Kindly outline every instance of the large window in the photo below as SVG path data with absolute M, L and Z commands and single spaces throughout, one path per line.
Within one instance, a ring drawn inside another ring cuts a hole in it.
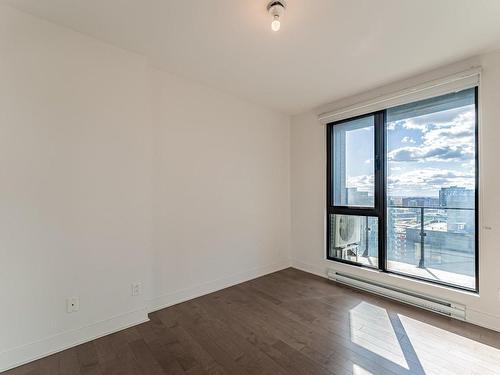
M 472 88 L 329 124 L 327 129 L 328 164 L 327 199 L 328 259 L 369 267 L 441 284 L 474 291 L 478 291 L 477 188 L 478 175 L 477 150 L 477 88 Z

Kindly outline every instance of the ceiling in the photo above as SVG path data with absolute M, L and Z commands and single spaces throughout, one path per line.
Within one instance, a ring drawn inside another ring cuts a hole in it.
M 152 62 L 168 71 L 206 84 L 288 114 L 294 114 L 371 88 L 486 51 L 500 48 L 500 0 L 287 0 L 287 9 L 279 32 L 272 32 L 270 28 L 271 19 L 266 10 L 267 0 L 0 0 L 19 9 L 119 46 L 148 56 Z

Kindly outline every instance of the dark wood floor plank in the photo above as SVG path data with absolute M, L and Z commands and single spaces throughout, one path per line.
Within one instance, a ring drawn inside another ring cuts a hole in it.
M 25 365 L 18 367 L 14 369 L 3 372 L 2 375 L 34 375 L 38 374 L 39 370 L 39 361 L 29 363 Z
M 60 375 L 70 375 L 74 374 L 79 375 L 81 374 L 80 370 L 80 366 L 77 353 L 77 348 L 72 348 L 59 353 L 61 354 L 59 366 L 59 371 Z
M 252 301 L 260 305 L 258 299 L 252 299 L 245 301 L 251 305 L 242 305 L 242 310 L 247 312 L 252 312 L 253 321 L 256 325 L 262 318 L 261 326 L 270 331 L 284 342 L 315 361 L 328 367 L 332 367 L 338 370 L 344 367 L 346 363 L 351 365 L 346 370 L 352 370 L 352 363 L 349 363 L 350 357 L 355 356 L 355 353 L 349 353 L 348 349 L 341 346 L 337 346 L 333 348 L 328 340 L 324 340 L 321 334 L 317 334 L 312 340 L 309 338 L 310 332 L 294 322 L 290 325 L 286 325 L 287 316 L 280 316 L 280 313 L 273 311 L 268 318 L 266 310 L 256 310 L 251 306 Z M 331 355 L 334 350 L 336 353 L 343 352 L 336 361 Z M 234 303 L 242 302 L 241 296 L 235 301 L 233 301 L 233 311 L 235 311 L 235 307 Z M 369 366 L 374 367 L 380 371 L 381 368 L 368 363 Z M 363 360 L 358 357 L 358 361 Z M 384 373 L 389 372 L 384 369 Z M 277 320 L 272 319 L 277 318 Z
M 226 352 L 231 354 L 237 363 L 241 366 L 250 374 L 267 374 L 286 375 L 285 371 L 267 356 L 251 344 L 246 341 L 217 315 L 213 314 L 199 303 L 199 299 L 190 302 L 189 304 L 184 305 L 184 312 L 193 318 L 199 320 L 205 325 L 206 317 L 210 317 L 210 324 L 207 324 L 205 328 L 199 327 L 207 332 L 217 333 L 222 339 L 219 344 Z M 216 336 L 212 335 L 213 339 L 217 340 Z
M 219 375 L 228 374 L 224 367 L 215 360 L 202 346 L 198 341 L 194 338 L 179 324 L 174 315 L 172 309 L 166 309 L 155 313 L 152 317 L 152 321 L 160 321 L 164 327 L 165 331 L 164 334 L 175 338 L 181 344 L 181 350 L 191 355 L 197 362 L 205 373 L 212 375 Z
M 489 375 L 500 374 L 500 333 L 455 320 L 344 286 L 295 269 L 289 268 L 150 314 L 150 321 L 11 370 L 3 374 L 10 375 L 233 375 L 372 374 L 426 374 L 453 375 L 460 374 Z
M 129 345 L 133 353 L 140 368 L 144 374 L 157 375 L 164 375 L 166 374 L 152 353 L 150 349 L 142 338 L 133 341 L 129 343 Z
M 291 358 L 284 358 L 293 353 L 294 358 L 301 357 L 304 355 L 291 347 L 283 352 L 276 349 L 280 341 L 284 344 L 288 346 L 277 337 L 272 335 L 271 330 L 264 329 L 263 326 L 258 324 L 257 319 L 246 311 L 238 310 L 235 306 L 227 308 L 222 301 L 215 296 L 215 299 L 205 298 L 197 301 L 206 311 L 210 312 L 212 316 L 217 316 L 219 320 L 225 324 L 235 334 L 246 340 L 250 344 L 263 353 L 279 366 L 279 369 L 272 365 L 268 365 L 269 359 L 264 362 L 265 367 L 261 372 L 266 373 L 270 370 L 272 374 L 286 374 L 290 373 L 288 364 Z M 324 369 L 318 369 L 319 374 Z
M 124 330 L 94 341 L 102 372 L 106 375 L 118 375 L 141 374 L 144 372 L 140 367 L 136 360 L 135 356 L 129 344 L 130 343 L 128 330 Z
M 207 298 L 199 302 L 211 309 L 236 332 L 269 356 L 289 372 L 297 371 L 297 368 L 292 365 L 297 358 L 301 361 L 307 362 L 308 360 L 312 360 L 323 368 L 315 371 L 320 372 L 328 369 L 333 373 L 340 374 L 350 373 L 349 369 L 337 366 L 333 369 L 329 369 L 329 366 L 324 366 L 321 360 L 327 362 L 328 357 L 311 349 L 305 349 L 304 343 L 300 342 L 300 339 L 291 336 L 286 332 L 281 332 L 268 324 L 252 313 L 251 309 L 233 304 L 228 300 L 218 294 L 212 296 L 212 300 Z M 279 350 L 276 348 L 282 348 L 283 350 Z
M 220 337 L 217 333 L 207 331 L 206 326 L 201 326 L 189 315 L 182 311 L 183 308 L 180 304 L 169 309 L 162 317 L 162 321 L 166 322 L 167 325 L 171 324 L 178 325 L 185 331 L 192 340 L 196 342 L 202 350 L 201 353 L 208 353 L 208 356 L 216 362 L 220 367 L 224 369 L 224 372 L 229 374 L 238 373 L 246 374 L 247 373 L 235 360 L 235 354 L 237 358 L 242 354 L 237 351 L 230 350 L 226 352 L 227 343 L 224 343 L 224 337 Z
M 264 321 L 266 326 L 271 327 L 282 340 L 295 347 L 302 353 L 305 353 L 314 358 L 320 363 L 329 366 L 341 366 L 345 363 L 345 359 L 351 360 L 355 363 L 361 362 L 368 368 L 377 373 L 384 373 L 389 374 L 398 373 L 399 367 L 389 363 L 382 366 L 375 361 L 371 353 L 367 353 L 354 347 L 348 340 L 340 341 L 336 334 L 327 334 L 326 328 L 322 331 L 315 331 L 300 321 L 300 319 L 295 320 L 288 315 L 287 310 L 277 306 L 266 305 L 264 301 L 261 301 L 255 305 L 249 304 L 245 307 L 253 312 L 253 314 Z M 339 356 L 335 356 L 335 353 L 343 353 Z M 254 300 L 258 301 L 257 296 Z
M 164 331 L 164 326 L 157 321 L 147 323 L 137 327 L 138 331 L 148 346 L 153 356 L 160 365 L 166 374 L 183 374 L 187 371 L 198 366 L 198 363 L 195 361 L 190 352 L 184 351 L 181 347 L 175 336 L 171 335 Z
M 94 341 L 91 341 L 76 347 L 77 356 L 80 366 L 80 373 L 83 375 L 103 375 L 99 365 L 99 361 L 95 347 Z

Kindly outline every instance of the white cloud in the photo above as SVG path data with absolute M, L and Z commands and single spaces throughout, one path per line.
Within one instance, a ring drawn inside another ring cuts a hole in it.
M 469 106 L 461 108 L 450 110 L 419 117 L 404 122 L 403 127 L 407 129 L 418 129 L 422 131 L 422 144 L 414 146 L 406 146 L 395 149 L 388 153 L 388 160 L 396 162 L 402 162 L 413 161 L 417 162 L 432 161 L 467 161 L 474 158 L 475 152 L 474 138 L 475 134 L 474 128 L 475 122 L 475 115 L 473 106 Z M 408 136 L 404 136 L 401 142 L 415 144 L 414 140 Z
M 347 188 L 356 188 L 360 191 L 366 191 L 370 192 L 373 191 L 374 185 L 374 176 L 373 174 L 371 175 L 367 175 L 349 176 L 347 179 Z
M 416 143 L 415 140 L 408 136 L 406 136 L 400 141 L 403 143 L 412 143 L 412 144 Z
M 474 157 L 473 148 L 466 145 L 463 146 L 427 145 L 422 147 L 402 147 L 388 153 L 388 160 L 396 162 L 406 162 L 410 161 L 412 162 L 435 161 L 448 161 L 467 160 Z
M 468 111 L 473 111 L 473 106 L 466 106 L 443 111 L 439 112 L 435 112 L 430 114 L 412 118 L 405 120 L 399 121 L 405 129 L 414 130 L 420 130 L 424 133 L 437 129 L 444 127 L 448 127 L 453 124 L 455 119 L 461 115 L 464 111 L 464 107 Z
M 397 123 L 398 122 L 389 122 L 386 127 L 387 130 L 390 131 L 395 130 Z
M 438 190 L 443 187 L 458 186 L 470 189 L 474 189 L 475 183 L 474 172 L 464 172 L 435 168 L 426 168 L 424 169 L 413 170 L 397 174 L 392 173 L 387 177 L 389 195 L 400 195 L 398 194 L 423 196 L 428 195 L 435 195 Z M 347 188 L 356 188 L 360 191 L 372 192 L 374 187 L 374 175 L 360 175 L 358 176 L 352 176 L 348 177 L 347 184 Z
M 460 172 L 453 170 L 447 170 L 435 168 L 426 168 L 424 169 L 413 170 L 398 174 L 397 175 L 393 174 L 388 177 L 388 187 L 390 191 L 419 192 L 435 192 L 443 187 L 457 186 L 473 189 L 475 184 L 474 172 Z

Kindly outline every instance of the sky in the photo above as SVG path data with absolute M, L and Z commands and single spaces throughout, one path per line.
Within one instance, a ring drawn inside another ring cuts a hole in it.
M 387 190 L 389 196 L 400 197 L 438 197 L 440 187 L 459 186 L 473 189 L 475 185 L 475 109 L 473 104 L 461 107 L 398 121 L 390 121 L 391 109 L 388 110 L 387 136 Z M 348 132 L 346 140 L 348 187 L 356 187 L 362 191 L 373 192 L 373 126 L 369 126 Z

